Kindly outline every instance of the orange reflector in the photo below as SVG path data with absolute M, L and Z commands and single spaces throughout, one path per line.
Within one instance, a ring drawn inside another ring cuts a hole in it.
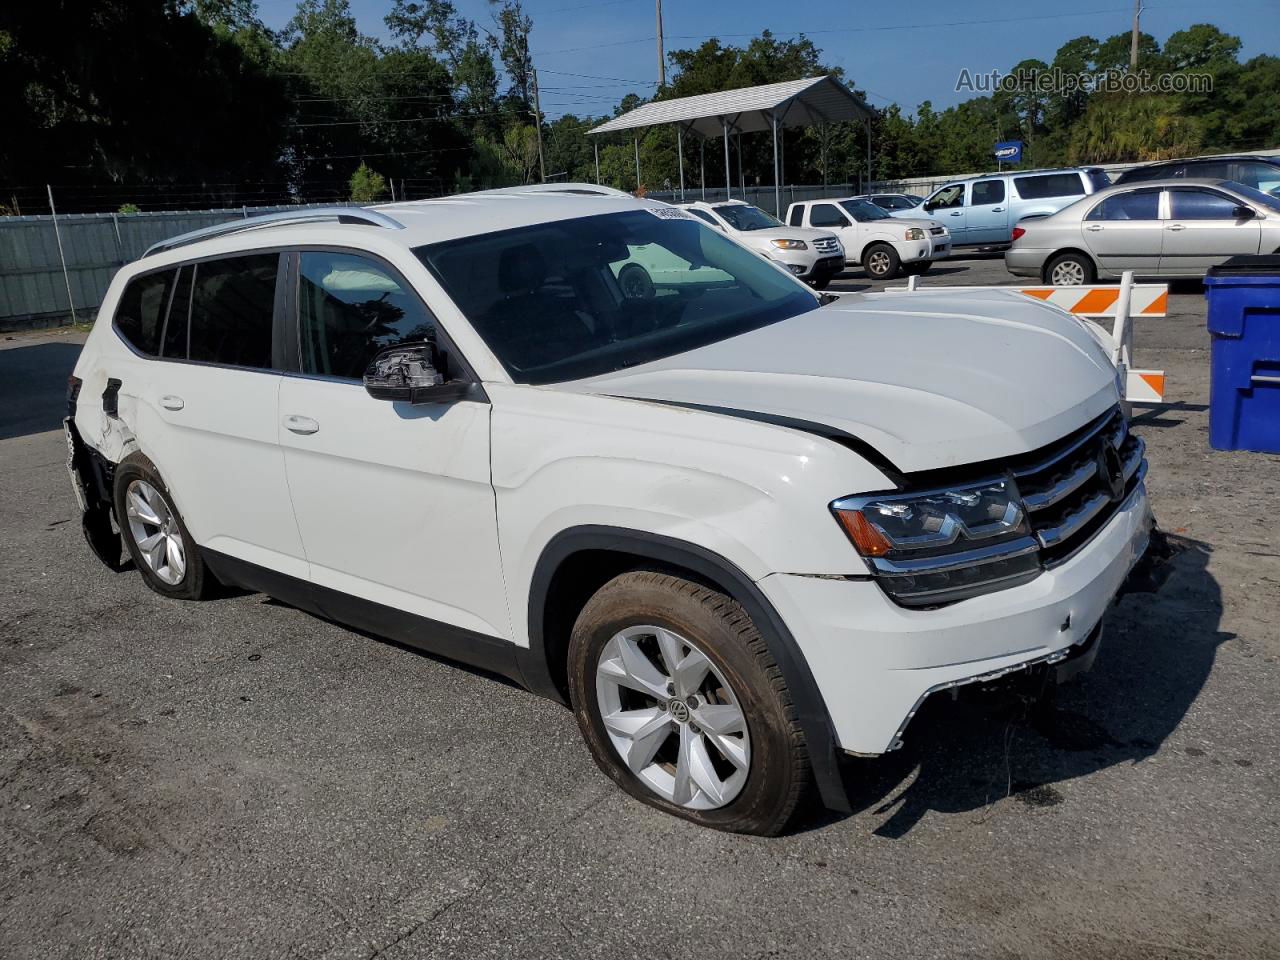
M 861 554 L 872 557 L 885 555 L 891 549 L 891 545 L 884 535 L 857 510 L 836 510 L 835 514 Z

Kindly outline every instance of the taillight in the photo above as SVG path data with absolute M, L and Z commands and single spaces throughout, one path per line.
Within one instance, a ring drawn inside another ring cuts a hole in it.
M 1012 240 L 1015 241 L 1017 240 L 1026 233 L 1025 228 L 1015 227 L 1012 232 Z
M 74 416 L 79 393 L 82 385 L 82 380 L 74 375 L 69 375 L 67 381 L 67 387 L 66 398 L 68 410 L 68 415 Z

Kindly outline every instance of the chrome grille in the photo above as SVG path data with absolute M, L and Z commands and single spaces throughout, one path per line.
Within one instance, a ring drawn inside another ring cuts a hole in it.
M 939 236 L 946 233 L 946 228 L 938 226 L 930 228 L 930 233 L 935 236 Z
M 1070 439 L 1048 455 L 1013 471 L 1035 536 L 1040 544 L 1042 562 L 1049 566 L 1064 561 L 1085 543 L 1094 532 L 1105 524 L 1140 481 L 1144 472 L 1145 446 L 1141 438 L 1129 433 L 1123 415 L 1117 410 L 1097 421 L 1078 436 Z
M 909 607 L 937 606 L 1025 583 L 1047 569 L 1066 561 L 1101 530 L 1142 481 L 1146 470 L 1144 441 L 1129 432 L 1124 415 L 1116 408 L 1055 444 L 1010 460 L 977 465 L 963 477 L 916 476 L 924 490 L 962 487 L 980 477 L 1012 476 L 1026 520 L 1014 534 L 988 546 L 974 545 L 960 552 L 944 551 L 909 559 L 890 554 L 869 559 L 876 579 L 892 600 Z
M 833 238 L 826 238 L 824 239 L 818 239 L 813 242 L 814 248 L 821 253 L 835 253 L 838 249 L 838 242 Z

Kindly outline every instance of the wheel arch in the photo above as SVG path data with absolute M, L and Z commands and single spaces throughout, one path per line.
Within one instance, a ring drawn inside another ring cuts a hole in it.
M 1049 267 L 1059 258 L 1068 254 L 1077 254 L 1089 261 L 1093 267 L 1095 277 L 1102 272 L 1097 260 L 1091 253 L 1081 247 L 1067 246 L 1056 250 L 1045 258 L 1041 271 L 1041 278 L 1043 282 L 1048 283 Z
M 783 620 L 749 576 L 729 560 L 696 544 L 640 530 L 587 524 L 561 531 L 546 544 L 535 566 L 530 585 L 528 614 L 529 648 L 519 652 L 520 668 L 526 687 L 537 693 L 566 703 L 566 665 L 569 635 L 578 612 L 599 587 L 620 573 L 637 568 L 657 569 L 688 577 L 727 594 L 743 607 L 765 640 L 790 689 L 799 720 L 804 731 L 815 778 L 824 804 L 831 809 L 849 813 L 850 807 L 839 773 L 834 733 L 830 717 L 804 655 Z

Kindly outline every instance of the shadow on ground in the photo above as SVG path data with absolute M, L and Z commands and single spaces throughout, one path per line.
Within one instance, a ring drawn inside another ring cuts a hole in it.
M 67 380 L 81 351 L 79 343 L 41 343 L 29 346 L 0 350 L 0 440 L 44 432 L 58 428 L 65 413 Z
M 994 803 L 1010 796 L 1032 806 L 1052 806 L 1066 801 L 1055 785 L 1119 763 L 1139 762 L 1155 753 L 1178 726 L 1206 682 L 1219 645 L 1231 636 L 1218 631 L 1222 610 L 1221 589 L 1206 568 L 1210 547 L 1200 542 L 1170 535 L 1171 555 L 1159 593 L 1129 593 L 1107 614 L 1101 648 L 1092 671 L 1059 688 L 1046 687 L 1046 698 L 1037 702 L 1031 690 L 982 694 L 974 690 L 954 700 L 946 693 L 931 697 L 907 729 L 903 749 L 876 759 L 846 761 L 844 782 L 855 811 L 887 816 L 874 833 L 889 838 L 903 837 L 930 811 L 988 816 Z M 801 830 L 819 828 L 839 817 L 817 811 L 795 826 Z

